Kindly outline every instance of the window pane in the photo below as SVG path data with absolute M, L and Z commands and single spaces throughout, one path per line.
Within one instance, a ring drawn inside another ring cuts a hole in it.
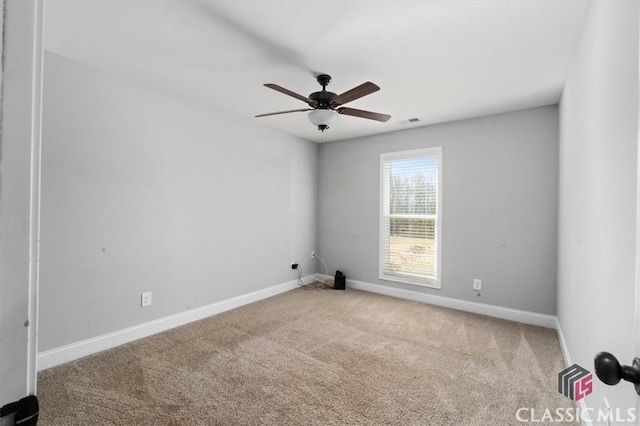
M 388 175 L 390 190 L 390 214 L 406 214 L 435 215 L 437 210 L 437 158 L 423 157 L 419 158 L 390 161 L 388 167 Z
M 440 148 L 381 154 L 382 175 L 381 224 L 381 278 L 423 285 L 433 285 L 439 288 L 438 273 L 438 250 L 440 187 Z
M 436 224 L 436 219 L 421 219 L 393 218 L 387 217 L 385 221 L 385 227 L 387 238 L 385 262 L 385 270 L 390 273 L 403 274 L 436 278 L 436 262 L 437 256 L 435 232 Z

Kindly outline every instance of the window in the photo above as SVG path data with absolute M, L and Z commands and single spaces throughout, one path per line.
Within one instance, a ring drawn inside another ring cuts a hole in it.
M 441 148 L 432 148 L 381 154 L 381 201 L 380 230 L 380 279 L 431 287 L 440 288 L 440 259 L 442 192 L 442 170 Z

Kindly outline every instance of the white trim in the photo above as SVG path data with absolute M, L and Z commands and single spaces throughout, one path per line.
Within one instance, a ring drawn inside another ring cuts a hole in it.
M 428 278 L 413 278 L 408 274 L 403 274 L 399 273 L 395 275 L 381 273 L 378 278 L 383 281 L 396 282 L 415 286 L 435 289 L 440 291 L 441 287 L 438 279 Z
M 31 149 L 30 219 L 29 224 L 29 252 L 30 256 L 29 273 L 29 303 L 28 316 L 29 320 L 27 360 L 28 364 L 27 373 L 27 391 L 29 395 L 37 393 L 37 361 L 38 347 L 39 277 L 40 243 L 41 188 L 42 118 L 43 78 L 44 49 L 43 44 L 44 2 L 37 1 L 34 5 L 33 54 L 32 84 L 33 90 L 32 96 Z
M 558 338 L 560 345 L 561 352 L 565 363 L 565 367 L 569 367 L 573 364 L 564 335 L 559 318 L 556 317 L 556 326 L 555 326 Z M 581 400 L 577 402 L 578 408 L 580 412 L 587 412 L 587 407 L 585 399 L 581 399 Z M 589 421 L 581 416 L 580 421 L 581 426 L 593 426 L 593 423 Z
M 2 33 L 1 63 L 2 73 L 0 126 L 1 130 L 3 170 L 1 174 L 3 191 L 2 196 L 3 205 L 0 217 L 2 237 L 0 264 L 1 275 L 0 290 L 0 337 L 2 348 L 0 355 L 0 375 L 3 381 L 0 391 L 0 405 L 36 393 L 37 315 L 39 220 L 40 169 L 42 73 L 43 0 L 29 1 L 5 0 L 0 5 L 3 14 L 0 29 Z
M 579 401 L 578 402 L 579 407 L 578 407 L 580 412 L 587 412 L 587 406 L 584 398 Z M 581 426 L 593 426 L 593 422 L 590 421 L 582 416 L 581 415 L 580 422 Z
M 379 245 L 378 249 L 379 253 L 379 279 L 387 281 L 395 282 L 437 289 L 441 289 L 442 241 L 442 212 L 443 208 L 442 204 L 443 196 L 443 155 L 441 146 L 401 151 L 380 153 L 379 184 Z M 385 218 L 389 216 L 389 201 L 385 199 L 385 178 L 384 167 L 385 161 L 401 160 L 427 156 L 432 157 L 437 157 L 438 161 L 437 173 L 438 179 L 436 225 L 436 278 L 419 277 L 413 278 L 405 274 L 395 274 L 385 272 Z
M 324 282 L 334 282 L 332 281 L 336 278 L 333 276 L 327 275 L 319 273 L 316 273 L 312 276 L 315 281 Z
M 558 338 L 560 345 L 561 352 L 565 362 L 566 367 L 573 365 L 573 362 L 569 352 L 568 348 L 561 325 L 559 318 L 556 317 L 556 330 Z M 587 412 L 587 407 L 585 399 L 581 399 L 581 400 L 577 402 L 579 411 L 582 412 Z M 582 417 L 581 416 L 580 421 L 581 426 L 593 426 L 593 423 Z
M 436 295 L 421 293 L 414 291 L 396 288 L 354 280 L 346 279 L 347 287 L 414 301 L 469 312 L 517 322 L 555 329 L 557 323 L 556 316 L 509 308 L 499 306 L 467 301 Z
M 573 365 L 566 342 L 559 319 L 556 316 L 556 323 L 555 327 L 558 337 L 563 358 L 565 362 L 566 367 Z
M 640 356 L 640 256 L 637 255 L 640 254 L 640 168 L 637 166 L 640 165 L 640 149 L 637 149 L 636 161 L 636 212 L 635 255 L 635 298 L 635 302 L 634 306 L 635 312 L 635 322 L 634 326 L 636 343 L 635 348 L 636 352 L 636 356 Z M 638 109 L 636 136 L 636 148 L 640 148 L 640 109 Z M 640 413 L 640 398 L 636 399 L 636 413 Z M 635 94 L 637 100 L 640 95 L 640 90 L 637 90 Z M 635 21 L 638 22 L 638 16 Z
M 37 364 L 39 371 L 102 351 L 161 332 L 205 318 L 297 288 L 297 279 L 257 291 L 218 302 L 205 306 L 158 319 L 106 334 L 42 352 L 38 354 Z M 305 284 L 313 282 L 315 276 L 308 276 L 302 279 Z

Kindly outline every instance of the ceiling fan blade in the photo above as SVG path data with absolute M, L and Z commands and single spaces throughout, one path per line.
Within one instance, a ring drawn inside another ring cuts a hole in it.
M 289 90 L 280 86 L 275 84 L 268 83 L 263 85 L 267 87 L 282 93 L 303 101 L 308 104 L 313 105 L 316 103 L 312 100 L 306 97 Z
M 366 82 L 354 88 L 335 97 L 331 102 L 333 106 L 339 106 L 375 92 L 381 89 L 380 87 L 373 83 L 369 82 Z
M 309 111 L 313 109 L 308 108 L 306 109 L 300 109 L 283 111 L 256 115 L 255 118 L 263 117 L 268 116 L 297 112 Z
M 382 122 L 387 122 L 391 117 L 390 115 L 378 113 L 356 109 L 345 107 L 337 109 L 338 113 L 346 115 L 374 120 Z

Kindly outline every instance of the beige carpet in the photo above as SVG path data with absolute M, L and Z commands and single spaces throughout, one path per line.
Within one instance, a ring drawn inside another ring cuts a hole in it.
M 556 333 L 550 330 L 353 290 L 306 291 L 299 289 L 39 373 L 38 389 L 41 407 L 40 424 L 47 425 L 368 425 L 498 425 L 519 424 L 514 414 L 519 407 L 534 407 L 538 410 L 575 406 L 556 391 L 557 373 L 564 368 Z

